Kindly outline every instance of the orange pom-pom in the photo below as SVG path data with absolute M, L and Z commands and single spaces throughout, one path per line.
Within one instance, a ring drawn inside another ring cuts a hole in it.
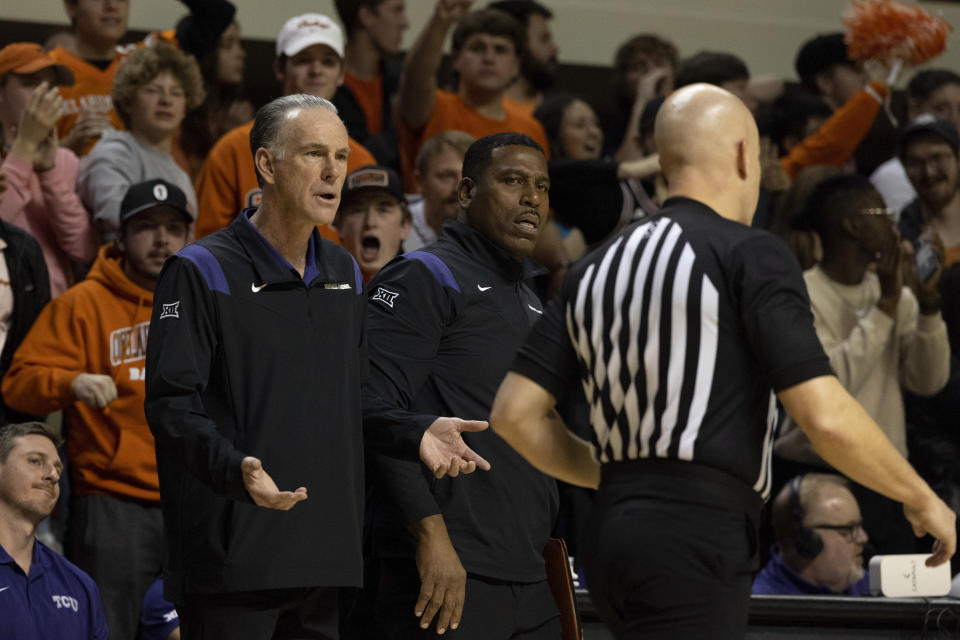
M 845 39 L 850 57 L 857 61 L 876 60 L 887 63 L 900 60 L 909 65 L 918 65 L 936 57 L 945 50 L 948 33 L 952 28 L 946 21 L 929 13 L 920 7 L 908 6 L 892 0 L 854 0 L 843 13 L 843 21 L 847 28 Z

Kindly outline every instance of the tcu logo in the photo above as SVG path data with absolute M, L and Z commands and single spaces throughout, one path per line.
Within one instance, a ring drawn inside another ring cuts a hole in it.
M 55 595 L 51 598 L 57 606 L 57 609 L 71 609 L 75 612 L 78 612 L 79 604 L 76 599 L 66 595 Z

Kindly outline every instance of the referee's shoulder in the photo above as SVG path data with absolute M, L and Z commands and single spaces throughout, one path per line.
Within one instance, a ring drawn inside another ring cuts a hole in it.
M 785 241 L 767 230 L 742 224 L 742 223 L 716 215 L 705 219 L 701 218 L 697 220 L 700 224 L 690 225 L 691 217 L 685 217 L 677 220 L 684 232 L 691 233 L 699 232 L 706 238 L 714 242 L 722 244 L 732 249 L 745 249 L 753 247 L 770 246 L 787 249 L 788 247 Z
M 738 247 L 745 249 L 756 250 L 764 250 L 776 252 L 790 253 L 790 249 L 785 239 L 767 230 L 759 228 L 742 225 L 737 225 L 742 227 L 742 231 L 737 240 Z

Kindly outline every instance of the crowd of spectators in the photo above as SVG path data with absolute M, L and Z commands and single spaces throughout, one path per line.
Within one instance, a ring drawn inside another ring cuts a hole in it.
M 754 77 L 735 51 L 679 52 L 667 33 L 638 33 L 612 51 L 613 105 L 600 105 L 563 87 L 562 51 L 552 36 L 550 3 L 531 0 L 436 0 L 426 24 L 410 24 L 403 0 L 336 0 L 337 15 L 291 15 L 277 35 L 272 65 L 278 95 L 308 94 L 333 101 L 351 137 L 338 215 L 320 234 L 351 252 L 366 283 L 400 254 L 422 250 L 448 233 L 459 242 L 480 242 L 464 224 L 476 193 L 462 184 L 464 157 L 473 141 L 495 133 L 514 132 L 547 157 L 550 208 L 528 253 L 547 270 L 524 269 L 542 299 L 550 296 L 571 263 L 635 220 L 656 215 L 666 193 L 653 134 L 658 108 L 674 89 L 697 82 L 717 85 L 738 96 L 755 116 L 761 133 L 762 191 L 753 224 L 784 238 L 803 267 L 817 333 L 840 381 L 953 509 L 960 507 L 959 438 L 954 428 L 960 396 L 960 74 L 933 66 L 905 74 L 906 111 L 893 123 L 890 104 L 898 76 L 880 61 L 851 61 L 841 33 L 813 34 L 795 54 L 796 81 Z M 160 596 L 163 531 L 154 444 L 143 410 L 146 345 L 155 284 L 165 259 L 196 239 L 225 228 L 242 211 L 260 206 L 264 181 L 250 155 L 255 106 L 244 92 L 246 58 L 240 28 L 243 18 L 227 0 L 182 0 L 190 12 L 178 24 L 127 43 L 127 1 L 65 0 L 69 29 L 52 49 L 26 42 L 0 43 L 0 366 L 0 417 L 5 425 L 62 413 L 66 469 L 61 483 L 70 499 L 59 511 L 66 557 L 94 579 L 113 638 L 149 637 L 149 611 L 171 612 Z M 863 559 L 873 553 L 908 553 L 923 550 L 891 501 L 837 475 L 787 417 L 776 438 L 773 471 L 775 493 L 763 543 L 772 545 L 755 592 L 864 594 Z M 589 495 L 568 499 L 564 489 L 559 529 L 575 549 Z M 573 427 L 586 430 L 579 398 L 563 400 Z M 440 73 L 449 35 L 452 82 Z M 396 268 L 387 274 L 407 287 L 413 277 Z M 400 51 L 406 30 L 417 33 L 408 52 Z M 435 318 L 411 318 L 411 325 L 425 331 Z M 413 350 L 440 348 L 420 341 Z M 22 437 L 43 436 L 35 426 Z

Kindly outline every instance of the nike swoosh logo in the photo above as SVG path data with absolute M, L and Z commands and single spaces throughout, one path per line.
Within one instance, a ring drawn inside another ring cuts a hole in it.
M 478 284 L 477 283 L 477 287 L 481 292 L 489 290 L 492 286 L 488 286 L 484 287 Z
M 10 586 L 5 586 L 1 588 L 0 587 L 0 592 L 2 592 L 8 589 L 9 587 Z
M 535 308 L 532 305 L 528 304 L 528 308 L 539 314 L 543 314 L 542 310 Z
M 269 284 L 265 282 L 258 286 L 256 284 L 252 283 L 251 284 L 251 289 L 253 293 L 257 293 Z

